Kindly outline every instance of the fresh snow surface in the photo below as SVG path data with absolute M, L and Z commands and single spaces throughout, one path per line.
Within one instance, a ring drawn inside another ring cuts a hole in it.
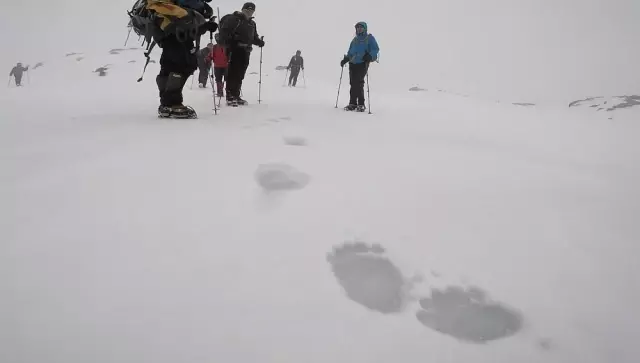
M 185 102 L 199 111 L 199 120 L 157 120 L 156 64 L 150 65 L 143 83 L 135 83 L 143 64 L 140 50 L 107 57 L 105 52 L 79 60 L 62 56 L 31 72 L 28 86 L 2 89 L 0 135 L 0 363 L 45 363 L 363 362 L 512 362 L 631 363 L 640 361 L 640 316 L 636 309 L 640 294 L 638 218 L 640 214 L 638 120 L 610 121 L 578 115 L 566 109 L 527 108 L 434 92 L 411 92 L 386 88 L 375 82 L 381 66 L 371 66 L 372 114 L 343 112 L 349 87 L 344 79 L 339 108 L 334 109 L 339 69 L 334 80 L 307 76 L 307 88 L 282 88 L 283 72 L 263 69 L 262 104 L 257 104 L 258 75 L 247 75 L 244 90 L 249 107 L 233 109 L 223 106 L 216 117 L 212 112 L 211 89 L 185 88 Z M 105 78 L 91 71 L 111 62 Z

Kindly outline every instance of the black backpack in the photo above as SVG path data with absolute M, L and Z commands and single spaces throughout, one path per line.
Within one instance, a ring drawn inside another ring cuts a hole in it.
M 205 17 L 195 10 L 177 5 L 175 0 L 136 0 L 130 11 L 127 12 L 129 16 L 129 27 L 134 30 L 136 34 L 143 38 L 143 46 L 146 42 L 147 46 L 145 53 L 146 61 L 143 71 L 143 76 L 150 59 L 150 54 L 156 44 L 162 47 L 162 43 L 165 37 L 172 34 L 180 41 L 186 41 L 193 38 L 196 42 L 196 47 L 199 48 L 199 43 L 198 28 L 206 22 Z M 142 75 L 138 80 L 138 82 L 142 81 Z

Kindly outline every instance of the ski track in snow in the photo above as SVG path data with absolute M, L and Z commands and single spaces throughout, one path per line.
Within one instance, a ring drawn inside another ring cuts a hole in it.
M 27 88 L 2 90 L 0 197 L 3 201 L 0 255 L 1 362 L 196 362 L 230 360 L 246 362 L 422 362 L 633 362 L 640 353 L 634 341 L 640 334 L 634 303 L 640 295 L 636 217 L 640 214 L 638 186 L 638 148 L 630 132 L 639 126 L 621 121 L 615 124 L 573 118 L 567 111 L 544 111 L 491 104 L 471 99 L 424 92 L 415 94 L 372 91 L 372 115 L 350 113 L 334 108 L 336 87 L 308 76 L 309 88 L 292 89 L 280 86 L 281 73 L 270 71 L 276 82 L 263 79 L 262 104 L 257 104 L 257 76 L 246 76 L 243 96 L 253 104 L 233 109 L 223 106 L 214 116 L 210 89 L 185 89 L 185 102 L 198 110 L 198 120 L 161 120 L 156 118 L 155 64 L 150 65 L 144 83 L 135 83 L 141 64 L 130 63 L 125 51 L 105 78 L 88 73 L 70 80 L 77 88 L 55 89 L 56 80 L 77 65 L 73 59 L 40 67 Z M 349 89 L 343 84 L 341 99 L 345 102 Z

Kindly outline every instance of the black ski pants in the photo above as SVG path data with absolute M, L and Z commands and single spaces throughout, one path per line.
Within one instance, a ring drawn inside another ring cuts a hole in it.
M 14 74 L 16 86 L 21 86 L 22 75 L 21 74 L 19 75 L 16 74 L 15 76 Z
M 300 68 L 298 67 L 292 67 L 290 71 L 290 75 L 288 84 L 291 86 L 291 85 L 295 87 L 296 86 L 298 77 L 300 72 Z
M 181 105 L 183 101 L 183 88 L 189 76 L 192 75 L 197 68 L 197 63 L 196 50 L 193 41 L 179 42 L 175 36 L 169 36 L 163 40 L 162 45 L 163 50 L 160 59 L 160 64 L 161 68 L 156 80 L 159 92 L 160 100 L 160 104 L 164 106 L 172 106 Z
M 222 83 L 224 78 L 226 81 L 227 75 L 227 68 L 219 67 L 214 67 L 214 74 L 215 82 L 218 83 Z
M 228 99 L 239 98 L 243 80 L 245 76 L 249 64 L 250 56 L 250 49 L 239 47 L 234 47 L 229 49 L 229 59 L 226 89 Z
M 368 69 L 368 63 L 364 62 L 357 64 L 349 63 L 350 92 L 350 99 L 349 104 L 356 105 L 365 105 L 364 87 L 365 83 L 365 77 L 367 73 Z

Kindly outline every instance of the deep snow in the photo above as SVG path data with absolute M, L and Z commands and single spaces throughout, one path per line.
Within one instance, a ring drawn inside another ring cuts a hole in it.
M 0 231 L 0 361 L 5 362 L 320 362 L 637 362 L 640 352 L 635 340 L 640 334 L 635 303 L 640 296 L 637 217 L 639 213 L 637 117 L 612 121 L 564 109 L 526 108 L 435 92 L 383 91 L 375 76 L 383 67 L 374 64 L 371 71 L 372 115 L 345 112 L 334 108 L 336 83 L 307 75 L 307 88 L 281 87 L 285 73 L 264 69 L 263 104 L 257 105 L 257 75 L 249 75 L 243 88 L 251 106 L 235 109 L 224 107 L 216 117 L 211 109 L 211 89 L 186 89 L 186 99 L 200 114 L 199 120 L 160 120 L 156 118 L 155 63 L 150 66 L 144 83 L 135 83 L 142 65 L 139 50 L 109 56 L 106 51 L 80 60 L 63 56 L 32 72 L 29 86 L 2 90 L 0 193 L 2 224 Z M 113 64 L 104 78 L 91 71 L 106 63 Z M 343 85 L 341 107 L 348 91 Z

